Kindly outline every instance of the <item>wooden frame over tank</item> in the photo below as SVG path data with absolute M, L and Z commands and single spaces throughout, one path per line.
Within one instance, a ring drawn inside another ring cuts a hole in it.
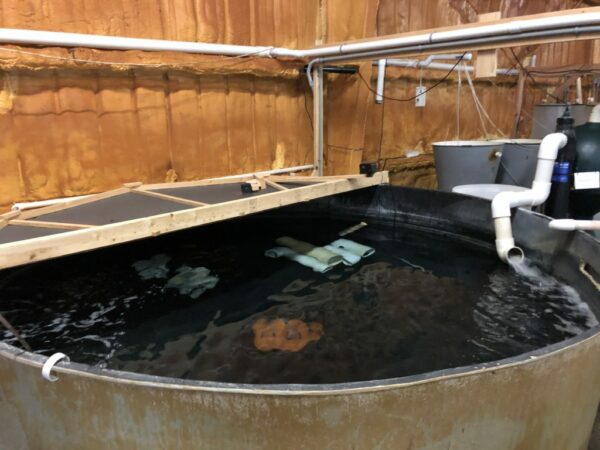
M 252 175 L 231 179 L 212 179 L 188 182 L 156 184 L 129 183 L 120 188 L 69 202 L 26 211 L 14 211 L 0 216 L 0 269 L 12 267 L 114 245 L 263 211 L 388 182 L 388 172 L 377 172 L 371 177 L 359 175 L 320 177 L 304 176 L 268 176 Z M 240 183 L 258 179 L 264 181 L 265 189 L 249 194 L 241 194 Z M 138 205 L 141 211 L 127 211 Z

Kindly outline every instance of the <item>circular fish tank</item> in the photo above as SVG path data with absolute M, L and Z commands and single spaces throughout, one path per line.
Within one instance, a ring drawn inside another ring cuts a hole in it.
M 245 448 L 586 449 L 599 401 L 600 350 L 599 299 L 600 243 L 588 234 L 550 231 L 547 217 L 520 209 L 514 214 L 513 226 L 517 242 L 526 252 L 527 264 L 511 269 L 496 257 L 489 201 L 453 194 L 388 186 L 379 186 L 125 245 L 31 265 L 0 273 L 0 310 L 19 334 L 0 329 L 0 435 L 6 448 Z M 50 376 L 42 377 L 42 365 L 58 351 L 68 356 L 52 367 Z

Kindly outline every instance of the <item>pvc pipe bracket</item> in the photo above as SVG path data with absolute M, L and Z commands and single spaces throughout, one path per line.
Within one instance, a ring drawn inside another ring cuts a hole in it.
M 68 356 L 64 354 L 59 352 L 52 355 L 46 360 L 42 368 L 42 377 L 48 381 L 52 382 L 56 382 L 59 378 L 50 374 L 55 365 L 62 360 L 67 363 L 71 361 Z

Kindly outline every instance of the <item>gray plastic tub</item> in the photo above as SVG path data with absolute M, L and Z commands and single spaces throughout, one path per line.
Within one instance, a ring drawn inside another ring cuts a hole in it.
M 496 141 L 504 144 L 500 161 L 496 182 L 500 184 L 520 186 L 529 188 L 532 184 L 534 177 L 537 164 L 537 158 L 539 147 L 541 140 L 533 139 L 508 139 Z
M 564 104 L 536 104 L 533 110 L 531 138 L 537 139 L 541 139 L 548 134 L 554 132 L 556 128 L 556 120 L 563 115 L 566 105 Z M 570 111 L 575 121 L 575 126 L 582 125 L 587 122 L 594 105 L 578 105 L 570 105 Z
M 433 143 L 436 170 L 438 181 L 438 189 L 442 191 L 451 192 L 454 186 L 469 184 L 487 184 L 494 183 L 496 179 L 502 150 L 504 143 L 497 141 L 446 141 Z

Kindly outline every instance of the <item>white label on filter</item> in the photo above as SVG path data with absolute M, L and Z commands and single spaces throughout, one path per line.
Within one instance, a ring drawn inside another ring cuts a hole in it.
M 427 88 L 423 86 L 419 86 L 416 89 L 415 107 L 425 107 L 426 103 L 426 96 Z
M 585 189 L 596 189 L 600 188 L 600 172 L 582 172 L 578 173 L 575 173 L 574 182 L 576 190 Z

